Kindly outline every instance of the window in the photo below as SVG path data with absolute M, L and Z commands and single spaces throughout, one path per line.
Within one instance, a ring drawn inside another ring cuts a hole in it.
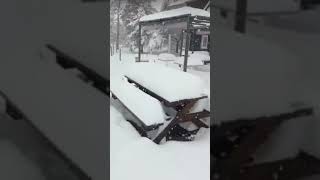
M 202 35 L 201 42 L 201 49 L 207 49 L 208 47 L 208 35 Z

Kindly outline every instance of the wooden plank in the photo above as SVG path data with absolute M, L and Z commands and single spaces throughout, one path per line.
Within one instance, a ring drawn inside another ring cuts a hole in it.
M 251 156 L 262 143 L 264 143 L 268 136 L 278 125 L 287 120 L 294 118 L 311 115 L 313 114 L 313 108 L 304 108 L 306 109 L 302 109 L 289 113 L 284 113 L 279 115 L 267 117 L 258 118 L 254 120 L 240 120 L 232 122 L 223 123 L 222 125 L 217 127 L 213 133 L 213 141 L 219 142 L 219 140 L 223 139 L 228 133 L 232 133 L 233 131 L 237 131 L 244 128 L 251 129 L 251 131 L 246 133 L 239 144 L 238 144 L 236 149 L 229 155 L 227 159 L 222 162 L 223 166 L 227 166 L 232 169 L 236 169 L 250 160 Z
M 158 135 L 154 140 L 155 143 L 158 144 L 160 143 L 162 139 L 166 136 L 171 129 L 180 122 L 186 113 L 193 107 L 196 102 L 196 100 L 194 100 L 185 105 L 183 109 L 180 112 L 179 110 L 177 114 L 174 118 Z
M 112 96 L 116 98 L 129 112 L 130 114 L 134 116 L 134 118 L 138 120 L 141 125 L 142 130 L 146 133 L 146 132 L 154 130 L 159 128 L 159 126 L 163 125 L 163 123 L 159 124 L 149 125 L 151 126 L 146 125 L 139 117 L 138 119 L 138 116 L 123 103 L 112 91 Z M 133 123 L 135 122 L 130 121 Z M 136 125 L 138 125 L 137 123 Z
M 196 98 L 187 99 L 176 101 L 171 102 L 160 96 L 148 89 L 144 87 L 144 86 L 133 80 L 129 77 L 128 76 L 124 76 L 128 79 L 128 82 L 136 84 L 138 88 L 144 91 L 144 92 L 158 100 L 166 106 L 168 107 L 172 107 L 176 108 L 178 106 L 182 104 L 187 103 L 194 100 L 198 100 L 203 99 L 208 97 L 206 96 L 204 96 Z
M 46 47 L 55 53 L 56 53 L 57 57 L 57 63 L 58 63 L 66 68 L 71 68 L 75 67 L 85 74 L 86 76 L 94 82 L 94 87 L 95 87 L 105 94 L 109 96 L 109 87 L 110 81 L 106 79 L 97 73 L 93 70 L 80 63 L 79 61 L 67 54 L 53 45 L 49 44 L 47 44 Z

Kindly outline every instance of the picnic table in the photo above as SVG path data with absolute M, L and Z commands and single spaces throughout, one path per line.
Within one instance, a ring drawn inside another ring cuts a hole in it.
M 139 89 L 140 93 L 144 98 L 139 97 L 139 101 L 144 101 L 141 99 L 146 99 L 146 97 L 154 99 L 153 102 L 159 102 L 162 106 L 155 111 L 161 111 L 161 109 L 171 110 L 170 113 L 166 113 L 166 115 L 170 116 L 169 120 L 163 120 L 158 132 L 152 139 L 155 143 L 159 144 L 164 137 L 170 140 L 169 132 L 180 123 L 191 122 L 199 128 L 204 127 L 209 127 L 201 119 L 209 117 L 210 112 L 201 106 L 200 100 L 208 98 L 202 91 L 204 87 L 200 78 L 191 74 L 157 64 L 147 63 L 132 64 L 131 71 L 124 72 L 124 76 L 127 80 L 127 83 L 134 84 L 135 89 Z M 151 110 L 149 101 L 145 101 L 146 104 L 141 103 L 145 111 Z M 111 91 L 113 91 L 112 85 L 111 83 Z M 127 93 L 133 92 L 131 91 Z
M 33 56 L 24 55 L 24 59 L 12 58 L 7 60 L 3 59 L 0 66 L 0 94 L 6 101 L 6 112 L 15 119 L 24 120 L 30 124 L 56 151 L 75 172 L 78 172 L 80 179 L 106 179 L 107 176 L 105 162 L 106 162 L 108 149 L 106 138 L 108 108 L 104 105 L 108 102 L 108 98 L 100 92 L 82 82 L 78 79 L 65 73 L 64 70 L 52 63 L 42 61 Z

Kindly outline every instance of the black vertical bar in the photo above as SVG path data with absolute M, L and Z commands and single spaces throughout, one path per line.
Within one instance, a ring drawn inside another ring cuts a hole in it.
M 180 39 L 181 37 L 180 42 L 181 40 L 180 45 L 180 56 L 182 56 L 183 40 L 184 36 L 183 34 L 184 32 L 182 29 L 181 34 L 181 35 Z
M 185 52 L 184 56 L 184 60 L 183 71 L 186 72 L 187 70 L 188 54 L 190 43 L 190 31 L 189 33 L 190 29 L 190 14 L 187 18 L 187 22 L 186 37 Z
M 120 14 L 121 0 L 118 0 L 118 4 L 117 15 L 117 34 L 116 47 L 116 51 L 120 50 L 119 49 L 119 43 L 120 29 Z
M 246 29 L 246 24 L 247 8 L 247 0 L 238 0 L 236 1 L 236 5 L 235 22 L 235 28 L 234 26 L 235 31 L 242 32 L 240 33 L 245 33 Z
M 142 61 L 141 60 L 141 23 L 139 23 L 139 32 L 138 47 L 138 52 L 139 50 L 138 55 L 138 62 Z

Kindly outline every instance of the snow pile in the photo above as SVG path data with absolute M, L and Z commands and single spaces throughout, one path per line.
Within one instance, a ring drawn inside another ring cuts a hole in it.
M 110 179 L 114 180 L 133 179 L 150 180 L 148 179 L 159 180 L 174 180 L 178 179 L 193 180 L 195 179 L 210 180 L 210 141 L 209 132 L 205 131 L 202 135 L 201 132 L 194 142 L 168 142 L 162 145 L 157 145 L 147 138 L 139 137 L 132 131 L 136 131 L 131 127 L 125 125 L 123 117 L 111 106 L 111 151 L 111 170 L 110 168 L 111 175 Z
M 144 124 L 148 126 L 156 124 L 160 124 L 164 122 L 165 118 L 163 110 L 160 102 L 142 91 L 134 86 L 134 85 L 129 83 L 124 80 L 119 79 L 118 81 L 112 81 L 111 86 L 111 90 L 123 104 L 135 114 Z M 146 106 L 147 108 L 149 110 L 146 110 Z
M 144 17 L 140 18 L 140 22 L 144 22 L 156 20 L 160 20 L 168 18 L 191 15 L 192 16 L 199 16 L 210 17 L 210 13 L 207 11 L 201 9 L 189 7 L 185 6 L 187 7 L 184 7 L 176 9 L 164 11 L 158 13 L 150 14 L 152 15 L 142 16 Z
M 129 70 L 125 72 L 126 76 L 142 85 L 146 88 L 160 96 L 171 102 L 186 99 L 196 98 L 204 96 L 203 92 L 204 84 L 202 80 L 197 76 L 178 70 L 159 64 L 147 63 L 135 63 L 130 66 Z
M 190 51 L 189 54 L 187 65 L 190 66 L 197 66 L 204 65 L 205 60 L 206 61 L 210 61 L 210 57 L 209 52 L 205 51 L 196 51 L 192 53 Z M 176 63 L 182 65 L 184 64 L 184 57 L 182 56 L 177 59 L 179 60 L 176 60 Z
M 168 53 L 163 53 L 159 54 L 158 60 L 159 59 L 161 61 L 174 61 L 177 57 L 175 55 Z
M 215 64 L 216 68 L 214 73 L 215 91 L 215 117 L 217 121 L 226 120 L 230 120 L 240 118 L 255 117 L 275 114 L 292 111 L 291 104 L 301 100 L 301 86 L 297 86 L 301 82 L 302 72 L 300 67 L 301 60 L 286 49 L 273 42 L 268 41 L 248 35 L 244 35 L 236 33 L 231 30 L 220 27 L 215 28 L 214 32 L 216 45 L 215 50 Z

